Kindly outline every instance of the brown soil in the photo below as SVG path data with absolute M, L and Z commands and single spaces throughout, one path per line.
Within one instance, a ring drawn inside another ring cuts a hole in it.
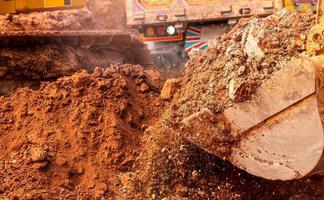
M 103 198 L 111 199 L 115 194 L 120 184 L 117 173 L 130 171 L 136 158 L 139 154 L 138 148 L 142 136 L 142 132 L 150 124 L 154 123 L 160 111 L 160 105 L 158 101 L 158 92 L 161 82 L 159 76 L 151 71 L 144 71 L 140 66 L 122 65 L 116 65 L 104 70 L 97 68 L 92 76 L 83 70 L 70 77 L 65 77 L 51 83 L 44 83 L 37 92 L 26 88 L 18 90 L 16 94 L 6 97 L 0 97 L 0 151 L 0 195 L 12 199 L 86 199 Z
M 36 80 L 41 80 L 60 77 L 66 75 L 71 75 L 77 70 L 81 69 L 80 63 L 75 49 L 71 47 L 64 45 L 47 45 L 41 47 L 37 46 L 26 48 L 3 48 L 0 53 L 1 55 L 0 74 L 0 78 L 10 79 L 11 80 L 18 77 L 23 77 Z M 64 57 L 62 55 L 63 53 Z

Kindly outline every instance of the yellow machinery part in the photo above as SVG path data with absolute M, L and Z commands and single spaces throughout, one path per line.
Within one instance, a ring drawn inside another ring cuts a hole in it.
M 171 3 L 173 3 L 174 0 L 139 0 L 139 1 L 144 7 L 149 8 L 156 8 L 169 7 Z
M 315 11 L 317 10 L 317 6 L 314 2 L 313 4 L 310 0 L 308 3 L 304 3 L 294 4 L 296 3 L 292 0 L 283 0 L 284 4 L 284 7 L 292 11 L 302 12 L 306 12 L 307 10 L 311 10 Z
M 0 0 L 0 14 L 13 13 L 17 10 L 16 9 L 15 1 Z
M 84 6 L 86 4 L 86 0 L 44 0 L 44 5 L 45 9 L 47 7 L 54 7 L 71 6 L 76 6 L 76 7 L 80 6 Z
M 214 4 L 215 5 L 221 5 L 228 6 L 228 1 L 224 0 L 186 0 L 190 5 L 199 6 Z M 251 2 L 251 0 L 237 0 L 236 3 L 247 3 Z M 265 2 L 273 2 L 273 0 L 263 0 L 262 2 L 264 3 Z
M 65 9 L 78 8 L 82 7 L 86 5 L 86 0 L 0 0 L 0 14 L 15 13 L 27 12 L 36 11 L 41 11 L 57 9 Z
M 18 0 L 14 1 L 16 2 L 16 12 L 23 12 L 29 10 L 40 9 L 44 8 L 44 1 L 42 0 L 33 0 L 35 1 L 29 0 Z
M 64 0 L 44 0 L 44 7 L 58 7 L 65 6 L 65 0 L 64 2 Z M 67 2 L 66 4 L 69 5 L 70 5 L 71 1 L 71 0 L 70 1 L 66 1 Z

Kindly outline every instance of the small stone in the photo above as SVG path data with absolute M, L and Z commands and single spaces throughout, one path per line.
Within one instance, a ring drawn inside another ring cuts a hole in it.
M 103 69 L 99 67 L 96 67 L 93 74 L 94 77 L 103 77 Z
M 77 166 L 76 165 L 75 170 L 77 174 L 82 174 L 84 172 L 84 168 L 81 166 Z
M 304 46 L 304 40 L 297 39 L 295 42 L 296 45 L 301 47 Z
M 45 169 L 48 165 L 48 162 L 46 161 L 42 161 L 44 162 L 36 162 L 32 164 L 32 168 L 39 170 Z
M 161 91 L 161 92 L 160 96 L 162 100 L 170 100 L 173 96 L 174 92 L 175 93 L 177 85 L 179 84 L 180 80 L 178 79 L 172 78 L 174 79 L 168 79 L 165 83 Z
M 236 86 L 236 82 L 234 79 L 230 80 L 228 87 L 230 100 L 231 99 L 234 100 L 235 98 L 235 92 Z
M 0 69 L 0 78 L 3 78 L 6 74 L 7 73 L 5 69 L 1 68 Z
M 140 87 L 140 92 L 144 93 L 149 91 L 149 87 L 146 83 L 142 83 Z
M 238 70 L 237 74 L 238 72 L 238 76 L 240 76 L 244 74 L 246 70 L 246 67 L 245 66 L 241 66 Z
M 39 147 L 33 147 L 32 149 L 31 147 L 30 153 L 30 157 L 32 162 L 39 162 L 43 161 L 47 158 L 48 154 L 43 148 Z
M 247 40 L 244 49 L 245 53 L 251 58 L 255 58 L 253 59 L 260 61 L 265 55 L 261 48 L 260 48 L 258 44 L 260 40 L 254 37 L 253 37 L 250 33 L 247 38 Z
M 99 198 L 103 196 L 107 190 L 107 185 L 104 183 L 97 183 L 95 186 L 94 191 L 95 189 L 95 194 L 94 194 L 96 198 Z

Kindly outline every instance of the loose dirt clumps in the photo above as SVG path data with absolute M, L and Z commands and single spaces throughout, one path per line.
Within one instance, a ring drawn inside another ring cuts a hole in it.
M 204 108 L 208 108 L 216 113 L 231 105 L 234 102 L 243 101 L 249 98 L 252 93 L 258 88 L 263 80 L 271 77 L 273 73 L 277 71 L 288 61 L 304 53 L 307 33 L 314 21 L 314 15 L 310 13 L 304 14 L 293 13 L 284 10 L 280 12 L 265 18 L 255 18 L 243 19 L 236 25 L 232 31 L 225 35 L 219 40 L 213 41 L 214 45 L 206 51 L 193 56 L 187 64 L 182 86 L 175 98 L 176 104 L 179 106 L 177 114 L 182 117 L 187 116 Z
M 166 119 L 171 126 L 175 128 L 186 137 L 207 149 L 214 143 L 220 144 L 217 146 L 213 146 L 213 151 L 223 157 L 229 154 L 231 148 L 226 148 L 234 144 L 239 138 L 230 131 L 218 131 L 223 134 L 208 133 L 210 123 L 206 123 L 205 133 L 195 133 L 185 122 L 190 118 L 206 118 L 206 113 L 210 113 L 210 118 L 215 127 L 219 130 L 230 130 L 221 120 L 212 120 L 213 116 L 237 102 L 248 100 L 261 84 L 263 80 L 270 78 L 275 72 L 279 70 L 290 60 L 304 54 L 305 50 L 306 35 L 314 20 L 314 16 L 312 13 L 298 14 L 284 10 L 280 12 L 265 18 L 255 18 L 243 19 L 234 27 L 232 31 L 225 35 L 220 39 L 213 41 L 211 47 L 206 51 L 193 55 L 189 62 L 187 63 L 184 75 L 181 79 L 181 85 L 174 97 L 172 105 L 172 109 L 169 109 Z
M 26 88 L 20 89 L 13 95 L 6 97 L 0 97 L 0 198 L 5 197 L 12 199 L 113 199 L 120 184 L 117 173 L 124 173 L 132 170 L 133 163 L 139 154 L 138 148 L 142 137 L 142 133 L 148 125 L 154 123 L 159 114 L 161 105 L 158 100 L 158 92 L 161 80 L 157 74 L 151 71 L 145 71 L 141 66 L 123 65 L 113 65 L 106 69 L 97 68 L 92 76 L 85 71 L 81 71 L 70 77 L 63 77 L 52 83 L 44 83 L 37 92 Z

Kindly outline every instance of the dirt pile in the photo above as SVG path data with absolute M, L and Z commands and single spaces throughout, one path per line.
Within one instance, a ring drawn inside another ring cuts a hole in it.
M 283 10 L 283 11 L 265 18 L 256 18 L 242 19 L 234 29 L 219 40 L 213 41 L 214 46 L 206 51 L 195 55 L 187 64 L 183 79 L 183 83 L 174 101 L 179 105 L 178 114 L 182 116 L 187 116 L 204 108 L 208 108 L 214 112 L 218 112 L 229 106 L 234 102 L 243 101 L 249 98 L 252 93 L 256 90 L 263 80 L 269 78 L 272 74 L 280 69 L 287 61 L 299 56 L 305 52 L 305 45 L 307 33 L 314 21 L 314 15 L 310 13 L 304 14 L 299 14 L 293 13 Z
M 286 182 L 274 181 L 268 181 L 254 177 L 224 161 L 202 150 L 181 137 L 182 136 L 198 135 L 198 145 L 202 147 L 213 143 L 220 156 L 226 156 L 231 150 L 230 146 L 234 143 L 237 138 L 233 137 L 224 124 L 223 128 L 223 135 L 216 135 L 208 134 L 209 126 L 203 127 L 207 124 L 220 124 L 221 119 L 205 116 L 208 120 L 198 121 L 197 126 L 188 127 L 184 122 L 189 117 L 196 114 L 200 111 L 207 109 L 214 114 L 219 113 L 236 102 L 247 100 L 260 85 L 264 79 L 271 77 L 273 73 L 279 70 L 288 60 L 302 55 L 305 50 L 305 41 L 307 32 L 313 22 L 314 18 L 312 14 L 296 14 L 283 11 L 266 18 L 256 18 L 244 19 L 229 33 L 219 40 L 214 42 L 215 46 L 203 52 L 195 54 L 188 63 L 183 77 L 179 78 L 179 83 L 170 106 L 161 118 L 161 121 L 146 131 L 143 143 L 143 148 L 141 156 L 136 164 L 137 171 L 133 174 L 124 177 L 124 193 L 119 194 L 126 199 L 171 199 L 320 199 L 324 198 L 324 177 L 307 178 L 302 180 Z
M 83 70 L 70 77 L 63 77 L 52 83 L 44 83 L 37 92 L 26 88 L 20 89 L 13 95 L 6 97 L 0 97 L 0 197 L 13 199 L 113 199 L 120 185 L 118 174 L 130 171 L 136 158 L 140 153 L 138 148 L 142 137 L 142 133 L 148 125 L 154 123 L 160 112 L 161 105 L 158 100 L 158 91 L 160 87 L 161 80 L 156 72 L 144 70 L 140 66 L 124 65 L 114 65 L 106 69 L 97 68 L 92 76 Z

